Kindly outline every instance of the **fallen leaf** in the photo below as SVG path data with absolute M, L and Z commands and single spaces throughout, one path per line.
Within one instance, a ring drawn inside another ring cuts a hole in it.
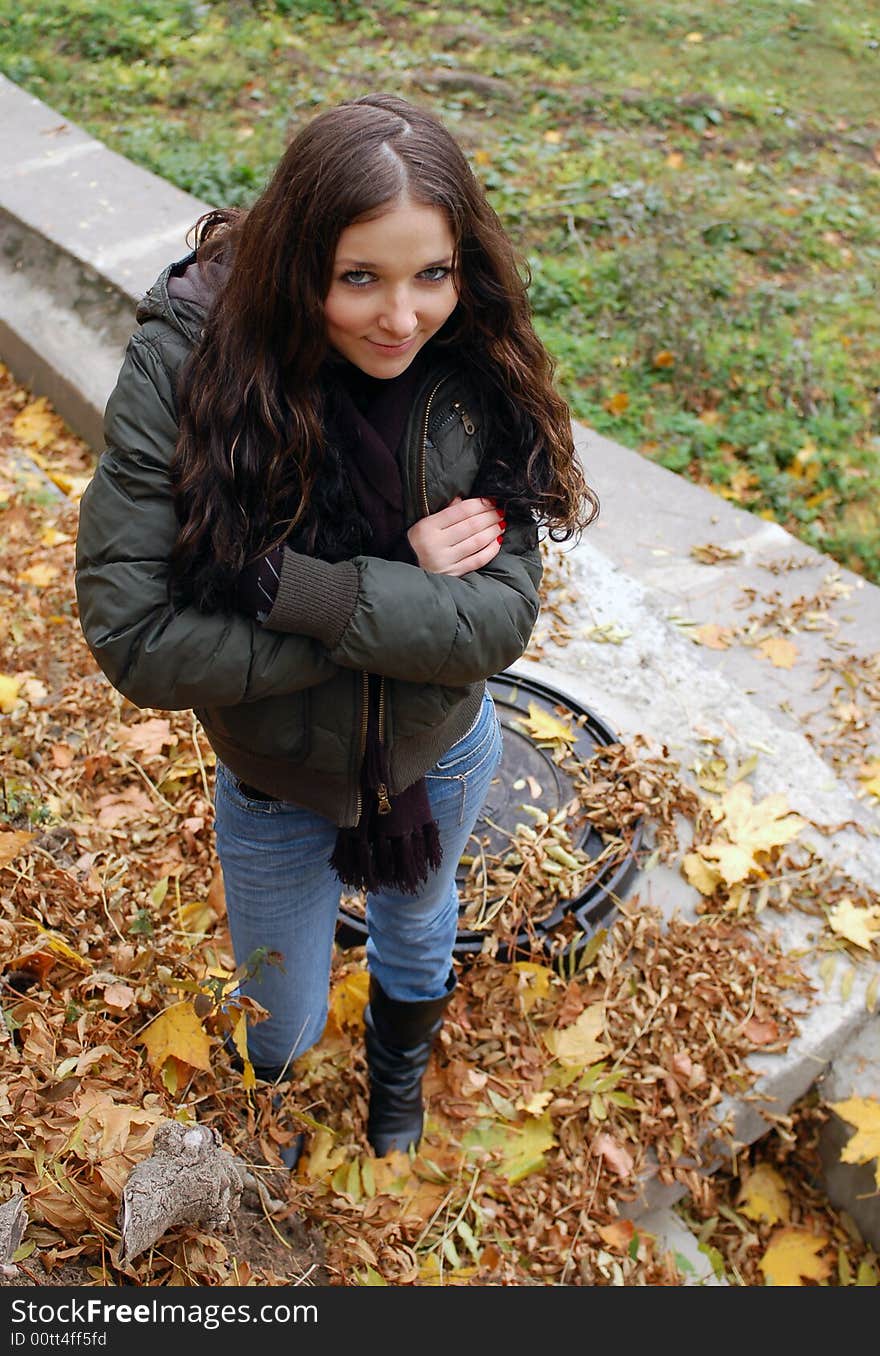
M 145 813 L 151 811 L 153 803 L 146 791 L 137 786 L 131 786 L 120 794 L 107 793 L 97 799 L 96 805 L 98 809 L 97 822 L 103 828 L 113 828 L 122 823 L 143 818 Z
M 36 835 L 32 832 L 21 830 L 0 832 L 0 868 L 9 864 L 27 845 Z
M 166 1060 L 173 1056 L 189 1066 L 206 1071 L 210 1071 L 210 1040 L 195 1011 L 192 1002 L 187 1000 L 172 1005 L 157 1016 L 138 1038 L 138 1042 L 146 1047 L 148 1061 L 153 1072 L 160 1071 Z
M 727 650 L 735 638 L 735 633 L 731 628 L 715 623 L 705 623 L 695 628 L 689 632 L 691 639 L 696 643 L 708 648 L 719 650 Z
M 528 1012 L 542 999 L 549 995 L 553 974 L 551 968 L 532 962 L 515 962 L 511 968 L 510 973 L 519 996 L 523 1011 Z
M 329 1008 L 340 1030 L 349 1029 L 354 1032 L 362 1032 L 364 1028 L 363 1015 L 369 994 L 369 973 L 365 970 L 358 970 L 347 975 L 334 985 L 330 997 Z
M 43 588 L 58 576 L 59 571 L 56 567 L 45 563 L 38 563 L 19 573 L 18 579 L 39 588 Z
M 709 565 L 713 565 L 722 562 L 740 559 L 742 555 L 741 550 L 727 548 L 715 543 L 696 544 L 690 548 L 690 555 L 701 563 Z
M 164 746 L 176 743 L 176 736 L 171 733 L 169 719 L 154 717 L 149 720 L 126 726 L 121 726 L 117 732 L 118 743 L 132 750 L 142 752 L 150 756 L 160 756 Z
M 507 1126 L 508 1144 L 501 1169 L 510 1184 L 516 1184 L 532 1172 L 540 1170 L 545 1164 L 544 1152 L 557 1144 L 549 1113 L 545 1113 L 541 1118 L 528 1118 L 521 1126 Z
M 573 744 L 577 737 L 577 732 L 565 721 L 542 709 L 535 702 L 529 702 L 528 718 L 517 722 L 531 737 L 536 743 L 552 743 L 562 741 Z
M 53 411 L 47 398 L 41 397 L 26 405 L 13 420 L 12 425 L 13 434 L 18 441 L 33 449 L 41 449 L 46 447 L 55 439 L 64 433 L 64 423 Z
M 789 812 L 784 793 L 775 793 L 754 804 L 751 785 L 741 781 L 734 784 L 722 797 L 716 812 L 718 819 L 718 835 L 707 844 L 699 844 L 693 853 L 686 854 L 683 863 L 685 874 L 704 893 L 712 893 L 697 882 L 701 879 L 693 860 L 695 855 L 700 858 L 729 886 L 740 882 L 762 867 L 774 848 L 787 844 L 797 836 L 806 823 L 800 816 Z
M 619 414 L 624 412 L 628 407 L 630 402 L 629 395 L 625 392 L 618 392 L 613 395 L 602 402 L 604 409 L 608 412 L 614 414 Z
M 845 1120 L 855 1126 L 857 1133 L 849 1139 L 840 1156 L 842 1162 L 853 1164 L 868 1164 L 875 1160 L 875 1180 L 880 1190 L 880 1102 L 875 1098 L 853 1097 L 840 1102 L 828 1103 L 829 1107 Z
M 759 1262 L 759 1266 L 765 1277 L 766 1284 L 776 1286 L 801 1286 L 805 1280 L 822 1281 L 830 1275 L 832 1268 L 831 1260 L 819 1256 L 830 1240 L 799 1228 L 788 1227 L 776 1230 L 767 1249 Z
M 604 1132 L 597 1135 L 593 1143 L 593 1151 L 603 1157 L 611 1168 L 619 1177 L 624 1178 L 630 1175 L 634 1166 L 634 1160 L 626 1148 L 620 1144 L 610 1135 Z
M 14 709 L 19 698 L 19 690 L 23 679 L 7 675 L 0 674 L 0 711 L 7 715 Z
M 670 368 L 675 365 L 676 358 L 674 353 L 669 350 L 665 349 L 655 354 L 653 361 L 653 365 L 658 368 Z
M 791 1213 L 789 1199 L 783 1177 L 769 1163 L 759 1163 L 756 1168 L 744 1175 L 737 1199 L 737 1204 L 741 1213 L 751 1220 L 772 1224 L 789 1222 Z
M 249 1091 L 256 1086 L 256 1077 L 253 1065 L 249 1058 L 247 1043 L 247 1014 L 242 1010 L 232 1029 L 232 1040 L 242 1061 L 242 1084 L 245 1091 Z
M 598 1227 L 598 1233 L 607 1246 L 622 1252 L 627 1252 L 636 1232 L 634 1223 L 629 1219 L 620 1219 L 610 1224 Z
M 545 1042 L 560 1064 L 568 1067 L 585 1068 L 599 1061 L 609 1050 L 609 1046 L 597 1038 L 603 1030 L 605 1017 L 603 1004 L 594 1004 L 584 1010 L 573 1024 L 560 1030 L 551 1030 L 543 1034 Z
M 525 1111 L 529 1116 L 541 1117 L 553 1100 L 553 1091 L 539 1091 L 526 1098 L 519 1099 L 515 1104 L 517 1109 Z
M 874 760 L 864 766 L 858 774 L 858 778 L 863 784 L 863 791 L 876 799 L 880 800 L 880 761 Z
M 828 917 L 829 925 L 833 931 L 863 949 L 871 951 L 880 933 L 880 907 L 861 907 L 856 905 L 849 899 L 844 897 L 830 911 Z
M 780 1032 L 778 1024 L 772 1019 L 760 1019 L 753 1016 L 743 1026 L 743 1032 L 751 1042 L 757 1046 L 771 1044 L 779 1039 Z
M 791 669 L 799 656 L 799 651 L 793 643 L 785 637 L 777 636 L 764 639 L 756 647 L 765 658 L 769 659 L 775 667 Z
M 128 985 L 120 982 L 107 985 L 103 991 L 103 999 L 107 1006 L 116 1011 L 125 1011 L 133 1004 L 136 996 L 134 990 Z

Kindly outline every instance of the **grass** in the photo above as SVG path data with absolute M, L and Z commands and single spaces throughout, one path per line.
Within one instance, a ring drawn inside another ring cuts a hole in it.
M 880 260 L 880 140 L 876 96 L 880 67 L 880 14 L 873 0 L 832 7 L 815 0 L 584 0 L 425 6 L 394 0 L 220 0 L 206 4 L 183 0 L 0 0 L 0 70 L 122 153 L 211 203 L 246 203 L 258 192 L 294 128 L 324 107 L 371 89 L 392 90 L 435 109 L 459 138 L 533 273 L 532 296 L 539 330 L 558 363 L 559 382 L 576 418 L 782 525 L 851 568 L 880 583 L 880 394 L 877 377 L 880 336 L 876 282 Z

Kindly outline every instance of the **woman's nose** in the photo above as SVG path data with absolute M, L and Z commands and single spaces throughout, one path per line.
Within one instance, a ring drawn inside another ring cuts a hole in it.
M 378 321 L 379 327 L 385 332 L 397 339 L 403 340 L 411 336 L 417 327 L 417 317 L 411 297 L 407 294 L 402 294 L 388 299 Z

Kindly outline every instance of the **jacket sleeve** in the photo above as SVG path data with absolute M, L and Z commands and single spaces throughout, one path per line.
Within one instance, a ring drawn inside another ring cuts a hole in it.
M 314 636 L 326 646 L 331 658 L 342 667 L 360 669 L 407 681 L 459 685 L 486 678 L 510 666 L 525 651 L 538 614 L 542 561 L 534 523 L 510 521 L 501 550 L 488 566 L 460 577 L 434 573 L 409 564 L 365 556 L 332 564 L 285 549 L 278 594 L 264 625 Z
M 76 590 L 81 627 L 91 652 L 110 682 L 136 705 L 169 710 L 207 705 L 231 705 L 298 690 L 328 680 L 338 669 L 317 638 L 270 631 L 239 614 L 204 613 L 195 608 L 174 606 L 171 599 L 169 559 L 178 528 L 169 469 L 178 433 L 170 373 L 158 346 L 138 332 L 131 340 L 105 415 L 106 448 L 81 502 L 76 554 Z

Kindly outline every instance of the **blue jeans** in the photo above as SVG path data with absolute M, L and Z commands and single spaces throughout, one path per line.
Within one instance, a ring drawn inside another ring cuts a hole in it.
M 279 1070 L 321 1038 L 327 1016 L 330 965 L 342 885 L 328 861 L 335 842 L 337 827 L 327 819 L 290 802 L 250 799 L 226 766 L 218 762 L 215 782 L 216 843 L 223 874 L 228 916 L 236 962 L 240 966 L 260 947 L 280 952 L 284 966 L 263 964 L 258 974 L 243 981 L 240 989 L 268 1009 L 272 1016 L 248 1030 L 250 1060 L 262 1068 Z M 445 994 L 458 927 L 457 867 L 501 757 L 501 728 L 488 691 L 472 728 L 427 772 L 425 780 L 442 847 L 442 864 L 415 896 L 388 890 L 366 896 L 367 966 L 390 998 L 406 1002 L 431 1001 Z

